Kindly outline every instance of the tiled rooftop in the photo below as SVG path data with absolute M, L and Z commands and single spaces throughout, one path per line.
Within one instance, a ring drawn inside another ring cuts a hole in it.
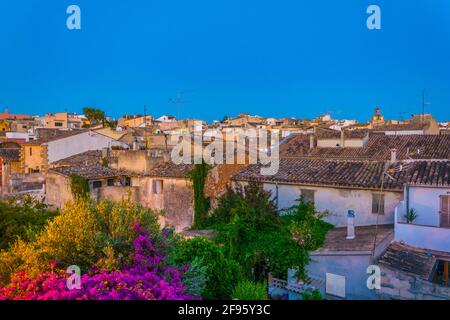
M 265 176 L 260 174 L 260 165 L 251 165 L 243 169 L 232 178 L 235 180 L 269 182 L 278 182 L 308 185 L 315 185 L 335 187 L 335 186 L 370 189 L 380 189 L 382 172 L 386 170 L 386 162 L 382 161 L 354 161 L 311 159 L 280 159 L 278 174 Z M 388 190 L 401 190 L 404 186 L 399 182 L 406 172 L 402 172 L 392 173 L 396 180 L 385 176 L 384 188 Z
M 425 280 L 428 280 L 435 264 L 436 260 L 436 256 L 430 251 L 423 250 L 416 248 L 397 242 L 393 242 L 389 246 L 384 254 L 379 258 L 378 263 L 392 269 L 401 271 L 413 276 L 417 276 Z
M 89 180 L 111 178 L 118 177 L 122 176 L 127 175 L 127 172 L 109 168 L 99 165 L 94 165 L 90 166 L 81 166 L 61 167 L 50 169 L 50 172 L 55 172 L 64 175 L 68 176 L 75 175 L 81 176 Z
M 313 253 L 319 253 L 342 251 L 346 252 L 351 251 L 351 252 L 358 251 L 372 251 L 375 239 L 375 235 L 377 235 L 377 245 L 389 236 L 394 232 L 394 225 L 378 225 L 378 227 L 374 226 L 363 226 L 355 227 L 355 239 L 349 240 L 346 239 L 347 233 L 347 228 L 345 227 L 336 228 L 332 229 L 327 233 L 324 245 L 318 249 Z
M 65 166 L 72 166 L 81 165 L 88 166 L 99 165 L 101 160 L 102 155 L 102 151 L 100 150 L 90 150 L 92 151 L 88 151 L 78 154 L 74 155 L 70 157 L 53 162 L 52 164 L 56 165 Z
M 20 160 L 20 149 L 6 148 L 1 148 L 0 151 L 0 158 L 2 158 L 4 160 L 11 160 L 16 161 Z
M 293 135 L 285 140 L 285 141 L 280 147 L 280 157 L 285 158 L 314 158 L 364 160 L 390 160 L 391 149 L 396 149 L 397 153 L 397 159 L 450 159 L 450 135 L 411 135 L 391 136 L 371 133 L 366 146 L 359 148 L 352 147 L 314 148 L 310 149 L 310 145 L 309 136 L 298 134 Z
M 87 130 L 82 129 L 66 130 L 44 129 L 38 129 L 38 139 L 27 142 L 26 144 L 31 145 L 38 145 L 49 142 L 68 137 L 86 132 Z

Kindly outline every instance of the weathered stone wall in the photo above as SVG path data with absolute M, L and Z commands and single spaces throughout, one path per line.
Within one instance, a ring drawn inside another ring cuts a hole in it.
M 116 168 L 138 173 L 146 173 L 150 171 L 154 166 L 159 164 L 164 161 L 164 157 L 154 157 L 154 150 L 118 150 L 110 155 L 117 158 L 117 163 L 114 167 Z
M 64 207 L 66 202 L 72 200 L 73 198 L 70 185 L 71 185 L 70 178 L 66 176 L 55 173 L 50 172 L 47 174 L 46 189 L 46 196 L 45 201 L 50 207 L 60 209 Z
M 36 191 L 43 190 L 45 186 L 45 175 L 40 173 L 35 173 L 31 174 L 11 174 L 9 177 L 9 190 L 12 194 L 25 192 L 32 191 Z
M 184 230 L 192 225 L 194 220 L 193 197 L 193 190 L 190 181 L 187 179 L 165 178 L 141 177 L 132 178 L 132 186 L 139 186 L 139 203 L 148 208 L 158 211 L 164 210 L 164 215 L 160 221 L 162 227 L 172 227 L 178 232 Z M 157 194 L 153 193 L 152 186 L 153 180 L 163 180 L 163 185 L 162 192 Z
M 450 287 L 444 287 L 404 273 L 400 271 L 384 267 L 382 267 L 381 289 L 377 292 L 381 299 L 396 299 L 419 300 L 450 300 Z
M 119 186 L 106 186 L 95 190 L 91 193 L 98 201 L 102 200 L 107 199 L 115 201 L 120 201 L 123 199 L 127 199 L 129 196 L 134 203 L 140 203 L 140 198 L 139 187 Z

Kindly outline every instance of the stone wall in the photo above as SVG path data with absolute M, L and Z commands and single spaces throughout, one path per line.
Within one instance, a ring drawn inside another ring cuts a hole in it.
M 32 174 L 11 174 L 9 177 L 9 190 L 11 194 L 19 193 L 35 191 L 44 191 L 45 185 L 45 175 L 38 173 L 34 173 Z
M 130 197 L 132 202 L 136 203 L 140 203 L 140 198 L 139 187 L 119 186 L 107 186 L 105 187 L 99 188 L 91 192 L 93 197 L 100 201 L 106 199 L 117 201 L 121 201 L 122 199 L 126 199 Z
M 162 227 L 171 227 L 175 229 L 175 231 L 179 232 L 192 226 L 194 220 L 193 197 L 193 191 L 189 179 L 173 178 L 136 177 L 132 178 L 132 179 L 132 186 L 139 186 L 139 203 L 144 206 L 152 209 L 156 211 L 164 210 L 164 215 L 161 220 Z M 163 183 L 162 192 L 157 194 L 153 192 L 152 184 L 154 180 L 162 180 Z
M 66 202 L 72 200 L 73 198 L 71 191 L 71 182 L 69 177 L 59 174 L 50 172 L 47 174 L 46 189 L 46 203 L 53 208 L 60 209 L 64 207 Z

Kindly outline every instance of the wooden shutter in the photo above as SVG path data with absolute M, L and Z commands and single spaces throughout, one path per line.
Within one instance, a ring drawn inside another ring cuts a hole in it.
M 441 202 L 440 211 L 443 213 L 448 213 L 450 208 L 450 196 L 446 195 L 448 196 L 441 196 Z
M 385 208 L 384 199 L 384 194 L 372 194 L 372 213 L 375 214 L 384 214 L 384 206 Z
M 450 195 L 445 195 L 447 196 L 441 196 L 440 199 L 440 225 L 441 227 L 450 228 Z

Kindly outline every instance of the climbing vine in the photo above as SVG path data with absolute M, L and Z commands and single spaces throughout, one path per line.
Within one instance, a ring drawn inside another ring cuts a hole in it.
M 209 165 L 203 162 L 202 164 L 196 164 L 194 168 L 190 173 L 190 178 L 192 182 L 193 186 L 194 194 L 194 228 L 201 228 L 204 226 L 210 206 L 210 199 L 206 197 L 204 191 L 205 185 L 209 170 Z
M 71 175 L 71 190 L 74 197 L 86 197 L 89 193 L 89 183 L 87 179 L 81 176 L 77 175 Z

